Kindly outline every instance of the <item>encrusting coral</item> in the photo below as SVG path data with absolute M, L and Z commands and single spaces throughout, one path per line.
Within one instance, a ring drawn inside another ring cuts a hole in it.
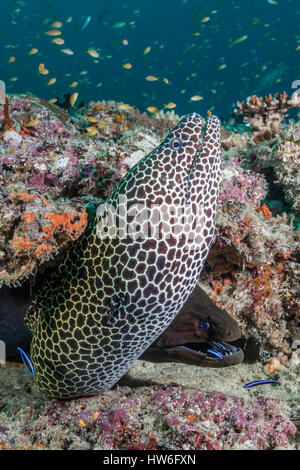
M 65 246 L 81 234 L 101 199 L 105 199 L 115 185 L 137 161 L 156 147 L 164 133 L 174 126 L 179 118 L 174 112 L 160 113 L 150 117 L 126 104 L 109 101 L 91 102 L 85 110 L 70 115 L 60 108 L 30 95 L 9 95 L 9 120 L 14 129 L 22 138 L 21 144 L 14 146 L 3 140 L 0 161 L 0 262 L 0 283 L 11 285 L 47 266 L 51 259 L 63 252 Z M 272 131 L 281 131 L 269 140 L 257 140 L 257 129 L 244 128 L 245 132 L 222 127 L 223 155 L 223 180 L 217 215 L 217 234 L 200 282 L 219 307 L 227 309 L 240 323 L 244 335 L 258 344 L 261 357 L 267 361 L 276 354 L 281 362 L 286 362 L 291 353 L 290 346 L 294 330 L 300 317 L 299 308 L 299 232 L 294 231 L 299 203 L 298 189 L 292 190 L 299 178 L 299 148 L 299 124 L 292 121 L 284 123 L 286 110 L 297 105 L 284 94 L 265 100 L 252 98 L 249 105 L 240 105 L 250 120 L 252 106 L 256 115 L 261 109 L 262 117 Z M 290 207 L 288 212 L 279 200 L 279 211 L 271 191 L 279 188 Z M 7 129 L 7 115 L 0 111 L 2 130 Z M 275 119 L 275 128 L 270 123 L 274 112 L 282 116 Z
M 299 252 L 299 238 L 282 216 L 273 217 L 266 204 L 262 202 L 266 196 L 266 182 L 262 177 L 249 170 L 243 170 L 235 160 L 223 160 L 223 182 L 219 202 L 219 209 L 217 213 L 217 234 L 207 260 L 207 268 L 202 274 L 201 279 L 206 290 L 216 302 L 237 318 L 246 336 L 260 344 L 266 358 L 268 357 L 267 350 L 273 353 L 289 354 L 289 335 L 286 325 L 286 321 L 299 315 L 298 303 L 299 299 L 297 264 L 295 258 Z
M 259 358 L 267 374 L 272 375 L 295 359 L 294 341 L 300 338 L 299 325 L 300 242 L 299 225 L 300 122 L 294 121 L 284 122 L 285 115 L 295 104 L 284 94 L 265 99 L 252 97 L 248 104 L 240 104 L 238 113 L 243 111 L 250 126 L 242 128 L 225 124 L 222 130 L 222 185 L 217 214 L 217 233 L 199 282 L 216 304 L 237 319 L 246 340 L 257 345 Z M 150 117 L 128 105 L 111 101 L 91 102 L 88 107 L 80 112 L 69 114 L 59 107 L 30 95 L 8 95 L 8 100 L 0 118 L 0 284 L 14 285 L 54 264 L 56 257 L 63 256 L 64 248 L 80 235 L 94 215 L 99 201 L 106 198 L 114 186 L 138 160 L 155 148 L 163 135 L 180 119 L 172 112 L 162 112 Z M 24 391 L 24 406 L 10 414 L 17 414 L 22 432 L 6 413 L 0 424 L 0 447 L 5 448 L 28 449 L 58 448 L 71 449 L 273 449 L 290 448 L 289 437 L 295 434 L 296 428 L 287 417 L 279 401 L 261 397 L 251 401 L 217 392 L 207 392 L 171 384 L 131 389 L 124 387 L 106 392 L 100 397 L 62 402 L 51 401 L 46 404 L 26 405 L 28 393 Z M 13 138 L 5 138 L 5 132 L 14 132 Z
M 0 427 L 0 444 L 2 449 L 31 450 L 86 450 L 90 449 L 99 450 L 233 450 L 241 449 L 248 450 L 296 450 L 296 445 L 292 441 L 297 429 L 287 416 L 287 412 L 278 399 L 258 397 L 252 399 L 234 396 L 228 396 L 218 391 L 207 392 L 193 388 L 186 388 L 174 383 L 163 385 L 146 386 L 135 388 L 124 386 L 104 392 L 99 396 L 66 401 L 51 400 L 46 402 L 28 400 L 28 393 L 21 391 L 24 406 L 8 403 L 9 414 L 3 416 Z M 13 394 L 10 387 L 5 393 Z M 13 393 L 21 393 L 13 387 Z M 14 425 L 17 416 L 18 426 Z M 18 371 L 19 378 L 22 371 Z
M 152 149 L 158 142 L 153 130 L 162 135 L 162 130 L 175 124 L 176 119 L 162 118 L 163 127 L 158 120 L 149 118 L 130 107 L 129 111 L 118 103 L 110 102 L 92 103 L 84 116 L 80 114 L 73 118 L 56 106 L 30 95 L 10 95 L 6 100 L 5 108 L 0 111 L 0 124 L 2 120 L 2 141 L 0 157 L 0 284 L 12 285 L 29 275 L 63 249 L 67 242 L 74 240 L 84 231 L 88 220 L 87 212 L 93 213 L 100 200 L 106 197 L 114 186 L 135 162 L 135 152 L 138 159 L 147 152 L 147 146 Z M 7 132 L 13 133 L 8 139 Z M 92 123 L 95 130 L 91 133 Z

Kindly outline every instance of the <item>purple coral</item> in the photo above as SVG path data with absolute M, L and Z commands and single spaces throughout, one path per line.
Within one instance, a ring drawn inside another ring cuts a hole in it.
M 294 436 L 296 429 L 281 410 L 279 400 L 260 398 L 252 401 L 218 392 L 204 392 L 194 389 L 188 389 L 174 383 L 165 386 L 141 387 L 135 390 L 124 387 L 105 392 L 102 396 L 74 400 L 67 402 L 51 401 L 47 403 L 39 414 L 28 414 L 24 425 L 26 438 L 19 432 L 10 431 L 9 436 L 15 442 L 9 448 L 21 448 L 25 444 L 30 448 L 34 448 L 34 443 L 38 442 L 45 448 L 84 449 L 148 449 L 161 450 L 165 449 L 222 450 L 242 448 L 258 450 L 296 448 L 290 439 Z

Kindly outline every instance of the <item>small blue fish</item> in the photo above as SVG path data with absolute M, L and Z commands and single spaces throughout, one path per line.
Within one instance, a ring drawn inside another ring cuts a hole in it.
M 34 368 L 32 363 L 27 354 L 19 347 L 16 348 L 19 350 L 19 351 L 23 362 L 28 372 L 32 375 L 34 375 Z M 27 366 L 27 362 L 29 364 L 30 370 L 29 369 Z
M 89 15 L 86 19 L 82 27 L 82 31 L 87 27 L 91 20 L 91 16 Z
M 250 387 L 262 384 L 272 383 L 276 383 L 276 384 L 280 385 L 280 382 L 273 380 L 259 380 L 261 381 L 256 381 L 250 382 L 243 386 L 245 387 L 242 388 L 250 388 Z

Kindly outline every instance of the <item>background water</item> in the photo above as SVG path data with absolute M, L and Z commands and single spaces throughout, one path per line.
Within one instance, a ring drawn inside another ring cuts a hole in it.
M 293 81 L 300 78 L 299 60 L 300 52 L 300 0 L 153 0 L 149 1 L 129 0 L 122 2 L 114 0 L 86 0 L 82 1 L 62 0 L 22 0 L 14 1 L 2 0 L 0 15 L 0 45 L 2 53 L 0 64 L 0 78 L 6 82 L 8 92 L 21 92 L 28 91 L 47 99 L 58 97 L 61 102 L 64 93 L 79 93 L 77 103 L 101 99 L 113 99 L 134 105 L 143 111 L 149 106 L 155 106 L 159 109 L 170 102 L 175 103 L 178 115 L 193 111 L 212 110 L 220 116 L 230 116 L 232 104 L 252 94 L 262 95 L 285 90 L 290 94 L 294 91 L 291 87 Z M 62 22 L 61 30 L 65 45 L 59 45 L 52 42 L 53 37 L 46 35 L 54 21 Z M 88 48 L 96 49 L 100 54 L 97 60 L 87 53 Z M 39 74 L 38 67 L 42 62 L 49 71 L 47 75 Z M 149 82 L 144 78 L 151 74 L 160 80 Z M 66 47 L 74 52 L 71 56 L 60 51 Z M 189 100 L 196 94 L 204 98 L 198 101 Z M 27 55 L 32 48 L 37 48 L 39 53 Z M 125 63 L 131 63 L 132 69 L 122 68 Z M 54 85 L 48 85 L 50 78 L 56 78 Z M 151 47 L 150 53 L 142 54 L 146 47 Z M 76 87 L 70 89 L 70 83 L 79 82 Z M 83 30 L 84 23 L 90 15 L 90 21 Z M 128 45 L 123 44 L 122 40 L 128 40 Z

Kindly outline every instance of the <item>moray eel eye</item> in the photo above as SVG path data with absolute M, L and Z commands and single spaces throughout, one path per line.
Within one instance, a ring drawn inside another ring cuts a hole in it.
M 182 149 L 181 148 L 183 147 L 184 143 L 182 140 L 182 139 L 174 137 L 174 138 L 171 139 L 169 145 L 172 150 Z
M 199 326 L 202 331 L 207 331 L 209 329 L 210 325 L 209 323 L 203 320 L 199 322 Z

